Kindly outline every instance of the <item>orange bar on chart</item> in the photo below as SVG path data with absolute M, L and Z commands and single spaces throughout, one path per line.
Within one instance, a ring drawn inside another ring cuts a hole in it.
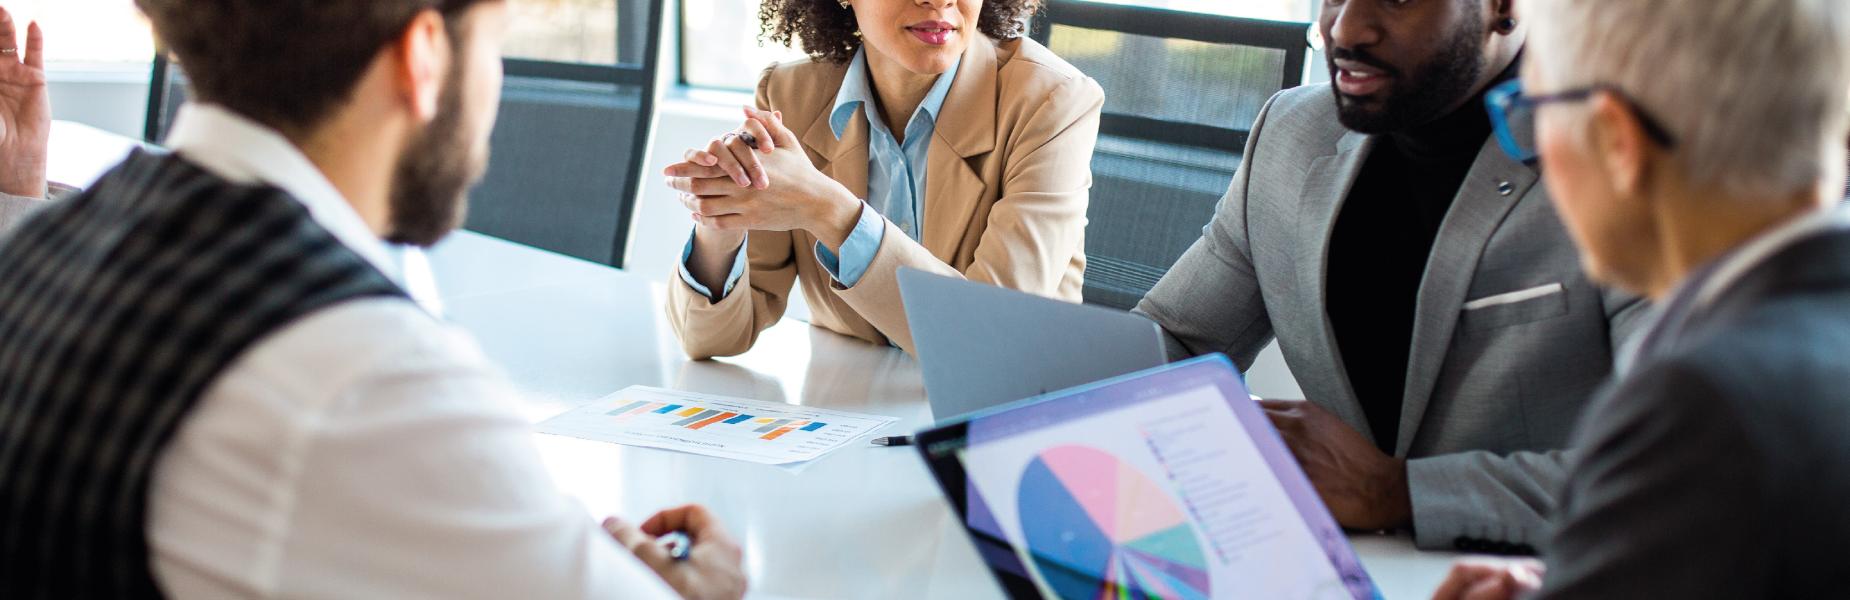
M 774 440 L 806 424 L 806 421 L 800 421 L 773 431 L 761 437 L 762 440 Z
M 729 419 L 738 415 L 738 413 L 732 412 L 726 412 L 704 420 L 687 427 L 691 429 L 697 430 L 714 423 Z

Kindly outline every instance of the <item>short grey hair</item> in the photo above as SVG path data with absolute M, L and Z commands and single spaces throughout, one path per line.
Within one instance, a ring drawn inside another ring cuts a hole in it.
M 1778 196 L 1816 189 L 1820 182 L 1838 172 L 1850 126 L 1850 0 L 1524 0 L 1518 11 L 1529 24 L 1529 67 L 1545 93 L 1598 84 L 1615 85 L 1677 139 L 1673 154 L 1696 185 L 1713 186 L 1732 196 Z

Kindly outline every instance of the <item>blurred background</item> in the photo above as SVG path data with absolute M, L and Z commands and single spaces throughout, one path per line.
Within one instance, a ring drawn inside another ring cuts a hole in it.
M 513 31 L 504 53 L 508 58 L 595 74 L 620 69 L 640 70 L 653 78 L 659 91 L 640 192 L 635 199 L 625 269 L 667 281 L 690 226 L 673 193 L 651 177 L 686 150 L 738 125 L 740 106 L 749 104 L 758 73 L 768 64 L 802 57 L 800 50 L 781 47 L 762 38 L 758 23 L 759 0 L 665 0 L 662 50 L 655 65 L 633 65 L 642 41 L 634 37 L 648 26 L 632 16 L 638 3 L 615 0 L 509 0 Z M 81 122 L 122 136 L 143 137 L 154 43 L 147 24 L 131 0 L 0 0 L 19 22 L 38 21 L 46 31 L 48 68 L 56 119 Z M 1144 71 L 1144 81 L 1120 76 L 1106 82 L 1110 105 L 1144 108 L 1152 114 L 1176 111 L 1199 113 L 1239 127 L 1248 125 L 1261 106 L 1261 100 L 1211 101 L 1160 92 L 1180 80 L 1244 80 L 1253 66 L 1212 59 L 1199 43 L 1094 31 L 1060 40 L 1055 50 L 1082 70 L 1107 71 L 1111 62 L 1125 56 L 1160 57 L 1165 66 Z M 1134 5 L 1215 15 L 1299 22 L 1312 20 L 1322 0 L 1101 0 L 1108 4 Z M 1249 375 L 1254 391 L 1271 397 L 1302 397 L 1274 348 L 1265 353 Z M 1326 79 L 1320 55 L 1306 60 L 1305 81 Z M 806 320 L 807 312 L 797 295 L 789 315 Z M 509 106 L 518 106 L 520 96 L 512 91 Z

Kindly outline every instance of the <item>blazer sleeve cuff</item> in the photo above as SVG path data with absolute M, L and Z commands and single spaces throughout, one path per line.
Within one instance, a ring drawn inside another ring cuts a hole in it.
M 1422 550 L 1440 550 L 1498 554 L 1534 554 L 1534 545 L 1542 538 L 1546 524 L 1536 515 L 1509 507 L 1503 482 L 1484 470 L 1482 463 L 1488 453 L 1470 452 L 1407 460 L 1407 477 L 1412 509 L 1412 523 L 1415 545 Z
M 962 276 L 959 272 L 939 260 L 921 245 L 908 237 L 882 217 L 881 222 L 886 230 L 883 239 L 866 271 L 853 288 L 846 288 L 836 282 L 833 287 L 839 297 L 848 303 L 855 311 L 888 338 L 891 343 L 910 353 L 913 349 L 909 326 L 902 306 L 897 279 L 897 271 L 904 266 L 938 274 L 952 276 Z
M 750 348 L 754 339 L 752 293 L 729 294 L 716 301 L 695 287 L 678 273 L 668 285 L 668 298 L 665 306 L 671 326 L 689 357 L 698 360 L 742 353 Z M 750 272 L 747 268 L 736 283 L 750 285 Z M 746 250 L 741 248 L 740 255 L 746 255 Z
M 867 271 L 880 247 L 886 232 L 885 219 L 870 206 L 863 203 L 859 219 L 840 249 L 840 255 L 830 252 L 824 244 L 817 242 L 814 247 L 817 260 L 828 273 L 836 284 L 843 288 L 853 288 Z
M 691 274 L 687 266 L 692 254 L 695 241 L 694 234 L 690 234 L 689 238 L 685 245 L 678 273 L 681 279 L 688 287 L 716 303 L 730 296 L 746 271 L 749 242 L 749 234 L 736 251 L 735 258 L 721 292 L 717 296 L 706 286 L 698 282 Z

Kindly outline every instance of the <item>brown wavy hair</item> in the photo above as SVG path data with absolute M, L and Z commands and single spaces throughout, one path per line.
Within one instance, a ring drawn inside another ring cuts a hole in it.
M 849 62 L 862 44 L 862 39 L 854 35 L 858 27 L 852 10 L 841 7 L 839 0 L 763 0 L 760 8 L 761 38 L 795 48 L 795 41 L 814 59 L 840 63 Z M 1026 34 L 1026 20 L 1041 9 L 1042 0 L 984 0 L 976 29 L 993 39 L 1004 40 L 1019 37 Z

